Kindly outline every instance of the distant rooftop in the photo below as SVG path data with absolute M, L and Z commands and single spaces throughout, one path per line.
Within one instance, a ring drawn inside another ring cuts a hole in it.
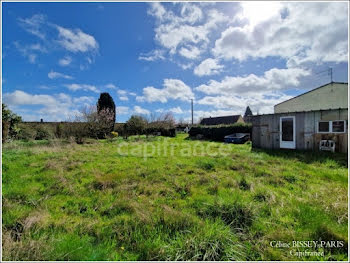
M 229 116 L 211 117 L 207 118 L 203 118 L 201 122 L 199 123 L 202 125 L 213 125 L 228 124 L 232 124 L 237 122 L 241 116 L 242 115 L 231 115 Z

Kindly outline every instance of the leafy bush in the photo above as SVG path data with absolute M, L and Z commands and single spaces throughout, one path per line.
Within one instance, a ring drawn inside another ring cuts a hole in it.
M 235 133 L 250 133 L 251 135 L 252 130 L 252 126 L 251 124 L 241 123 L 235 123 L 237 124 L 227 125 L 203 126 L 201 125 L 192 127 L 189 132 L 190 137 L 195 137 L 200 134 L 204 136 L 204 138 L 211 140 L 218 141 L 223 141 L 225 136 L 228 135 Z
M 112 131 L 111 134 L 113 137 L 118 137 L 119 133 L 118 135 L 118 132 Z
M 14 113 L 9 109 L 7 107 L 5 104 L 2 104 L 2 141 L 4 142 L 6 139 L 11 138 L 15 139 L 17 136 L 20 130 L 17 125 L 22 121 L 21 117 Z
M 81 110 L 80 115 L 76 117 L 74 122 L 65 123 L 63 130 L 63 137 L 68 138 L 73 137 L 77 143 L 83 143 L 85 138 L 103 139 L 107 137 L 113 129 L 113 124 L 111 128 L 111 122 L 113 122 L 114 115 L 113 111 L 106 108 L 102 109 L 98 113 L 95 107 L 89 107 Z
M 30 140 L 34 140 L 36 136 L 37 132 L 36 130 L 31 127 L 22 125 L 20 128 L 20 131 L 17 138 L 21 140 L 29 141 Z
M 63 124 L 57 124 L 55 130 L 55 136 L 58 138 L 62 138 L 63 136 L 63 131 L 64 127 L 63 129 Z
M 130 118 L 125 124 L 124 128 L 125 128 L 127 135 L 140 135 L 145 133 L 145 130 L 147 125 L 147 121 L 144 117 L 135 115 L 134 115 L 130 117 Z
M 53 133 L 46 127 L 42 125 L 38 125 L 36 128 L 36 134 L 34 139 L 37 140 L 39 140 L 50 139 L 54 137 Z

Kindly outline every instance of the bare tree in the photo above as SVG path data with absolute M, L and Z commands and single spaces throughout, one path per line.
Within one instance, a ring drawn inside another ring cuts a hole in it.
M 74 121 L 69 124 L 70 125 L 65 125 L 65 129 L 64 133 L 65 137 L 74 137 L 77 143 L 83 143 L 84 139 L 88 137 L 98 139 L 105 138 L 109 135 L 111 127 L 111 122 L 113 122 L 114 112 L 108 108 L 102 109 L 98 113 L 96 107 L 90 106 L 81 109 L 79 113 L 75 115 Z

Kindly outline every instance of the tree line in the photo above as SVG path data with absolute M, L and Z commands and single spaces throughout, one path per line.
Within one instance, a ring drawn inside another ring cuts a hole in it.
M 95 106 L 85 107 L 76 115 L 74 119 L 63 123 L 57 123 L 54 129 L 45 124 L 21 125 L 22 118 L 8 109 L 6 105 L 2 103 L 2 123 L 3 141 L 17 139 L 41 139 L 62 138 L 73 138 L 78 143 L 83 143 L 85 138 L 103 139 L 121 135 L 126 139 L 132 135 L 142 135 L 140 134 L 152 135 L 175 136 L 175 119 L 171 113 L 167 113 L 158 115 L 152 114 L 148 116 L 132 115 L 128 121 L 122 125 L 116 125 L 116 106 L 110 94 L 105 92 L 101 94 Z

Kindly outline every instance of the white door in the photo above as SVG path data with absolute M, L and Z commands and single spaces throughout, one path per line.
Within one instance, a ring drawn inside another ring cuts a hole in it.
M 283 117 L 280 117 L 280 148 L 293 149 L 297 148 L 296 147 L 296 136 L 295 127 L 295 116 L 287 116 Z

